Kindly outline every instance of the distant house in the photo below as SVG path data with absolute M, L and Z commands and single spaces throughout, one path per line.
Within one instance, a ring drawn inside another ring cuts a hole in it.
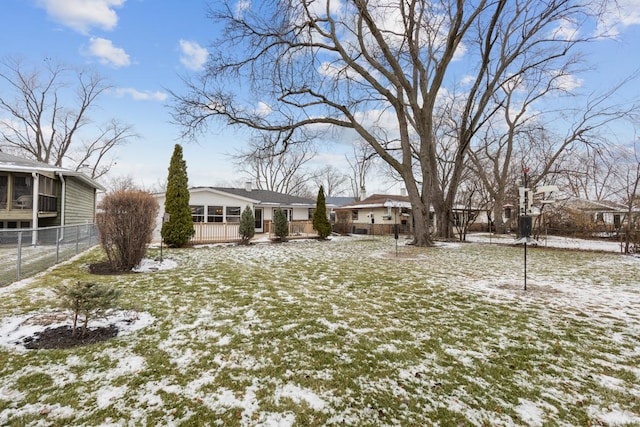
M 240 240 L 238 233 L 238 227 L 242 212 L 247 205 L 253 210 L 255 221 L 255 227 L 256 233 L 269 233 L 274 216 L 274 212 L 281 208 L 290 224 L 290 236 L 313 234 L 311 223 L 316 200 L 294 196 L 267 190 L 253 189 L 249 183 L 243 188 L 211 187 L 193 187 L 189 189 L 190 197 L 190 204 L 196 235 L 192 238 L 191 243 L 229 242 Z M 165 193 L 155 194 L 160 206 L 160 211 L 154 236 L 154 240 L 159 241 L 164 211 Z
M 0 228 L 5 229 L 28 228 L 93 223 L 95 223 L 97 191 L 105 191 L 103 187 L 83 173 L 53 166 L 0 152 Z
M 595 201 L 578 198 L 571 198 L 561 204 L 560 208 L 575 217 L 582 217 L 583 221 L 598 226 L 603 226 L 610 229 L 619 229 L 626 220 L 627 207 L 618 203 L 610 201 Z
M 405 234 L 410 234 L 413 229 L 412 223 L 411 206 L 408 196 L 399 195 L 373 194 L 365 199 L 335 208 L 336 214 L 334 228 L 337 232 L 359 234 L 390 234 L 394 232 L 394 227 L 398 224 L 399 232 Z

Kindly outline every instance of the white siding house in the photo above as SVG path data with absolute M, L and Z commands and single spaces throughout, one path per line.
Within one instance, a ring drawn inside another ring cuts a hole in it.
M 189 203 L 196 233 L 191 243 L 207 243 L 217 241 L 233 241 L 240 240 L 237 231 L 242 211 L 248 206 L 252 209 L 256 220 L 256 233 L 269 233 L 275 210 L 282 209 L 291 224 L 309 224 L 315 208 L 315 200 L 279 193 L 267 190 L 254 189 L 248 185 L 243 188 L 209 187 L 194 187 L 189 189 L 190 199 Z M 154 232 L 154 241 L 159 241 L 164 211 L 165 193 L 159 193 L 155 195 L 160 207 L 159 214 L 156 220 L 156 228 Z

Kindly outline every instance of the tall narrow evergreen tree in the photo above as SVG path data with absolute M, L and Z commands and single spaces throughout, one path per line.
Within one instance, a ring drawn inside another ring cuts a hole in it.
M 255 217 L 253 211 L 248 204 L 243 211 L 240 219 L 239 228 L 239 233 L 241 237 L 243 244 L 248 244 L 250 240 L 254 237 L 255 233 Z
M 274 232 L 276 236 L 280 241 L 284 241 L 289 234 L 289 230 L 288 221 L 285 214 L 280 207 L 274 213 Z
M 327 217 L 326 212 L 326 204 L 323 186 L 320 186 L 317 197 L 316 206 L 313 217 L 313 229 L 317 231 L 318 235 L 321 239 L 325 239 L 331 232 L 331 225 Z
M 186 163 L 183 159 L 183 153 L 181 145 L 176 143 L 169 167 L 165 203 L 165 213 L 169 214 L 168 221 L 163 223 L 161 231 L 161 235 L 167 245 L 171 247 L 179 247 L 184 246 L 195 233 L 189 203 L 189 196 L 187 170 Z

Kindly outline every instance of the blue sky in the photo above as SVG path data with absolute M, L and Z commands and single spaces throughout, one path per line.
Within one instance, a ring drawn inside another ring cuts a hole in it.
M 174 143 L 183 143 L 191 185 L 224 185 L 241 183 L 227 154 L 234 152 L 247 142 L 247 133 L 222 128 L 211 132 L 197 144 L 178 140 L 180 129 L 170 123 L 169 96 L 167 90 L 182 91 L 180 76 L 198 71 L 206 59 L 208 46 L 218 35 L 219 29 L 206 17 L 206 0 L 2 0 L 3 23 L 0 27 L 0 57 L 19 56 L 36 63 L 47 57 L 76 65 L 91 65 L 111 82 L 115 89 L 100 101 L 98 110 L 91 116 L 98 122 L 114 117 L 133 125 L 140 137 L 117 151 L 117 164 L 111 175 L 131 175 L 137 183 L 148 186 L 165 179 Z M 617 39 L 592 43 L 588 61 L 598 69 L 580 77 L 583 89 L 590 90 L 609 86 L 640 67 L 640 0 L 625 0 L 620 2 L 625 8 L 622 24 L 615 27 Z M 348 171 L 343 152 L 346 148 L 327 143 L 327 152 L 318 158 L 318 163 L 327 162 Z M 640 93 L 636 82 L 624 94 L 637 97 Z M 381 184 L 368 189 L 368 193 L 387 190 L 387 186 Z

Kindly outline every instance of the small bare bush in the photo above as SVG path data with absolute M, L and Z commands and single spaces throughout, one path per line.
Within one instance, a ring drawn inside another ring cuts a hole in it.
M 108 194 L 99 205 L 100 212 L 97 217 L 97 224 L 100 234 L 101 244 L 106 254 L 111 267 L 115 271 L 130 271 L 140 263 L 146 252 L 147 244 L 151 242 L 152 235 L 158 210 L 158 203 L 150 193 L 134 190 L 126 190 Z

